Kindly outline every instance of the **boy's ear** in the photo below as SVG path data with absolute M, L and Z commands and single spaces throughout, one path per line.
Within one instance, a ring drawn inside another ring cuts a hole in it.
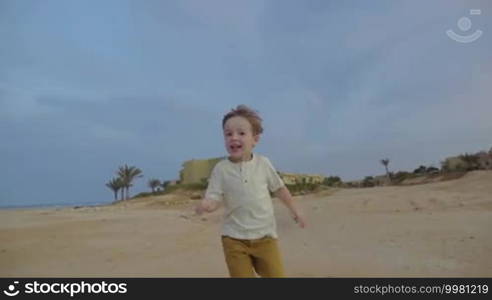
M 257 135 L 255 135 L 253 136 L 255 143 L 255 144 L 259 142 L 260 136 L 258 133 Z

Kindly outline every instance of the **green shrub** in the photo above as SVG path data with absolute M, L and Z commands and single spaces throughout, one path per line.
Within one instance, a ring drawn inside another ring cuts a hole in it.
M 427 172 L 427 168 L 425 166 L 421 165 L 421 166 L 413 171 L 414 174 L 423 174 Z
M 431 167 L 433 166 L 429 167 L 428 167 L 426 171 L 428 174 L 432 174 L 439 173 L 439 169 L 435 167 Z
M 459 172 L 476 170 L 480 169 L 480 154 L 471 154 L 465 153 L 455 157 L 446 158 L 445 161 L 441 162 L 442 166 L 442 172 Z
M 179 184 L 172 185 L 168 185 L 164 191 L 149 192 L 145 192 L 137 194 L 134 198 L 141 197 L 157 196 L 161 195 L 165 195 L 174 192 L 178 190 L 191 191 L 201 191 L 206 189 L 207 188 L 207 184 L 202 182 L 201 183 Z
M 374 187 L 375 185 L 375 181 L 373 176 L 366 176 L 362 182 L 362 186 L 365 187 Z
M 479 160 L 479 156 L 476 154 L 469 154 L 465 153 L 464 155 L 460 155 L 459 158 L 463 160 L 465 163 L 465 171 L 467 171 L 478 170 L 480 167 Z
M 402 182 L 407 179 L 418 177 L 420 173 L 411 173 L 404 171 L 400 171 L 396 173 L 395 173 L 392 178 L 393 183 L 395 183 L 397 184 Z M 425 170 L 425 167 L 424 168 Z
M 165 192 L 166 193 L 170 193 L 175 191 L 179 189 L 187 191 L 192 191 L 205 190 L 209 184 L 202 182 L 198 183 L 180 184 L 179 184 L 168 186 Z
M 160 190 L 162 191 L 150 192 L 143 192 L 136 195 L 131 198 L 140 198 L 153 196 L 157 196 L 166 194 L 166 191 L 164 191 Z
M 312 192 L 317 188 L 319 187 L 319 184 L 309 183 L 299 183 L 297 184 L 286 184 L 286 186 L 290 193 L 294 195 L 297 195 L 301 193 L 308 193 Z
M 325 177 L 322 184 L 328 186 L 338 186 L 343 183 L 342 182 L 341 178 L 337 176 L 332 176 L 328 177 Z

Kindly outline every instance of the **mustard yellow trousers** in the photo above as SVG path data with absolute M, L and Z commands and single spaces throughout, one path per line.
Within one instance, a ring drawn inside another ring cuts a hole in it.
M 249 240 L 237 239 L 226 236 L 222 236 L 222 242 L 226 263 L 231 277 L 257 277 L 257 275 L 268 278 L 277 277 L 284 277 L 284 270 L 277 239 L 269 237 L 265 237 L 258 239 Z

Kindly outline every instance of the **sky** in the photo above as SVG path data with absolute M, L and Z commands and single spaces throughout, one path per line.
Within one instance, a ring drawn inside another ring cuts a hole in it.
M 187 0 L 175 1 L 137 0 L 71 1 L 0 0 L 0 161 L 4 169 L 0 174 L 0 206 L 13 206 L 54 204 L 77 205 L 112 202 L 114 194 L 105 185 L 125 163 L 140 168 L 145 176 L 137 180 L 130 191 L 131 195 L 150 190 L 146 185 L 150 178 L 177 180 L 183 161 L 226 156 L 221 126 L 222 116 L 241 103 L 256 109 L 263 119 L 265 130 L 255 151 L 268 157 L 279 171 L 339 176 L 344 180 L 354 180 L 385 173 L 382 158 L 390 158 L 389 171 L 412 171 L 420 165 L 440 167 L 440 162 L 449 156 L 491 149 L 492 142 L 492 1 L 369 1 L 281 0 L 273 1 Z M 480 30 L 483 36 L 468 43 L 457 42 L 446 35 L 447 29 L 466 37 Z

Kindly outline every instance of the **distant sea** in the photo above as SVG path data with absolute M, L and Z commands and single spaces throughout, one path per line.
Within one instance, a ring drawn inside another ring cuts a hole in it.
M 114 201 L 109 201 L 111 202 L 97 202 L 75 203 L 52 203 L 32 204 L 10 205 L 8 205 L 0 204 L 0 210 L 15 210 L 36 209 L 41 209 L 48 208 L 46 209 L 55 208 L 66 208 L 79 206 L 88 206 L 107 205 L 113 202 Z

